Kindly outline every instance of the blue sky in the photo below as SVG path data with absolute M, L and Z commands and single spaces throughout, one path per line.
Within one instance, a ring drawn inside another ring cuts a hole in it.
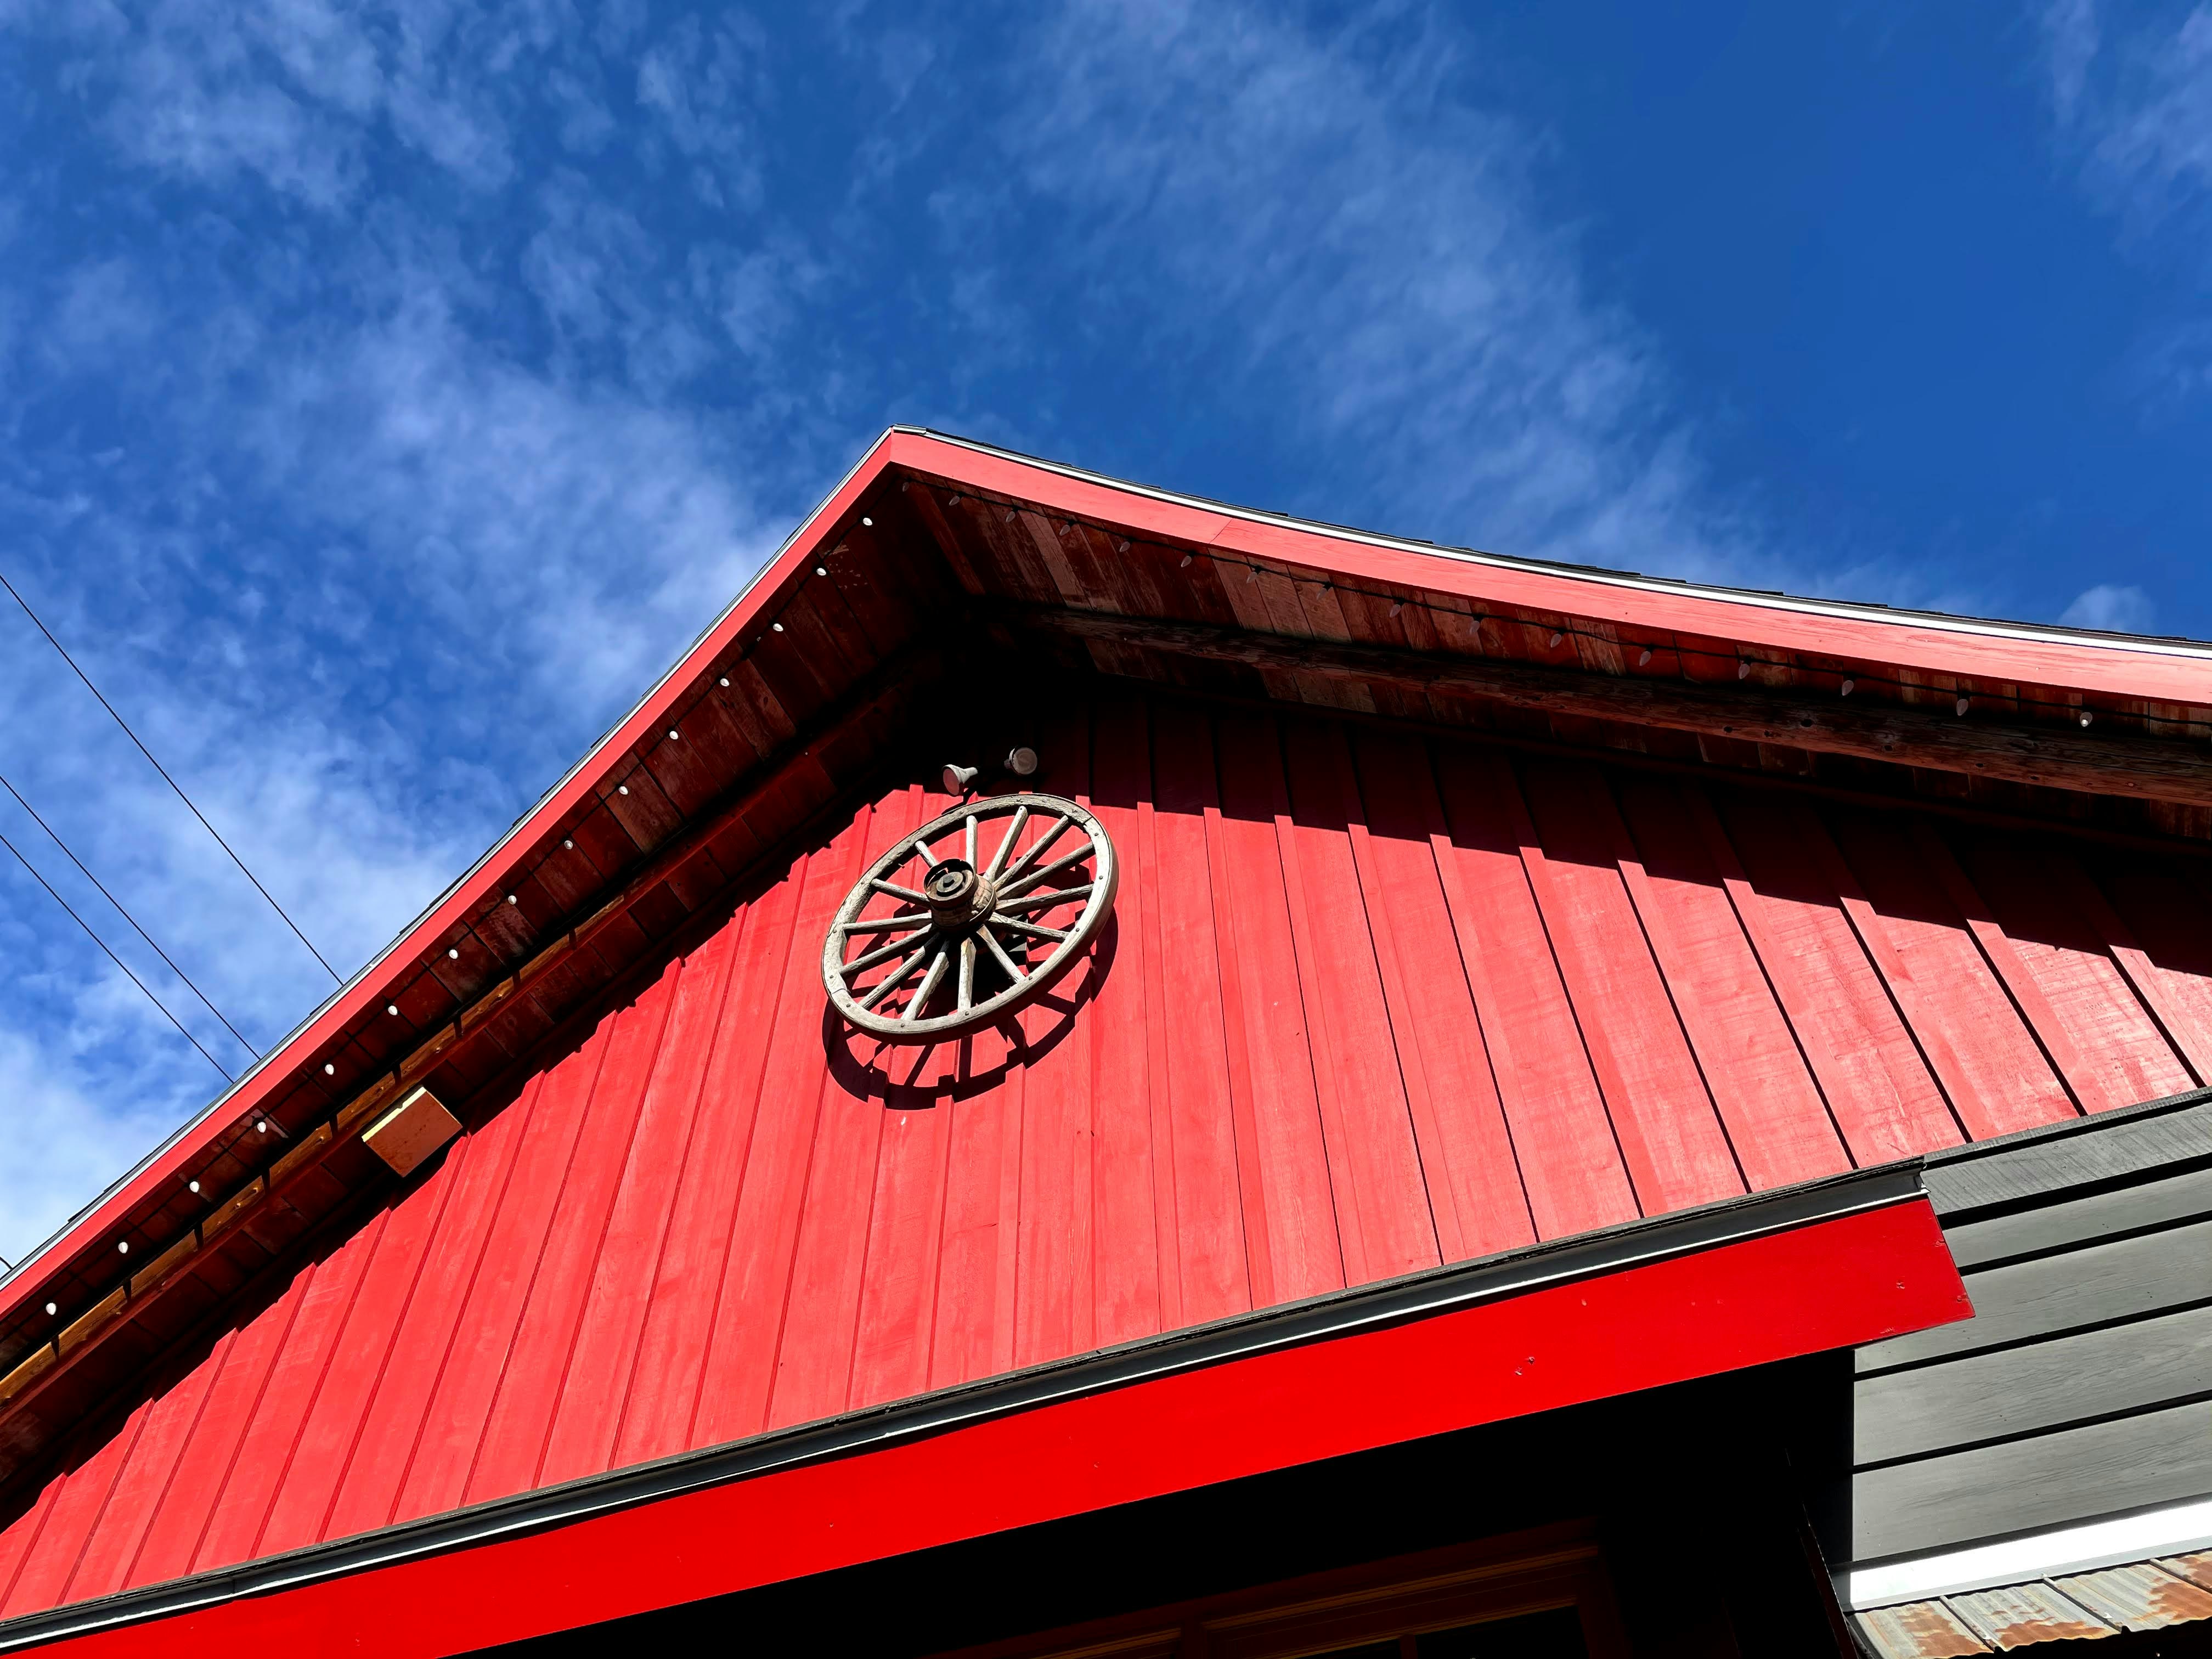
M 583 0 L 0 0 L 0 564 L 342 970 L 377 949 L 631 701 L 887 422 L 922 422 L 1164 486 L 1440 540 L 1747 585 L 2200 636 L 2212 634 L 2212 6 L 1615 7 L 875 5 L 764 10 Z M 0 599 L 0 768 L 257 1044 L 284 1032 L 329 983 L 22 618 Z M 17 1255 L 208 1098 L 219 1079 L 10 860 L 0 870 L 0 1254 Z M 228 1065 L 244 1058 L 11 802 L 0 824 Z

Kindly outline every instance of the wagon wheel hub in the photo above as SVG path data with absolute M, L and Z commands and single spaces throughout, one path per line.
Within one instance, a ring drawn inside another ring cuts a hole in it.
M 964 860 L 949 859 L 933 867 L 923 888 L 934 925 L 947 933 L 961 933 L 990 915 L 995 898 L 995 884 L 985 880 Z

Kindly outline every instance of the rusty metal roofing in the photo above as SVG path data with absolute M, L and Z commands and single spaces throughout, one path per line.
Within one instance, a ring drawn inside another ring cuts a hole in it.
M 2128 1632 L 2154 1631 L 2212 1618 L 2212 1551 L 2057 1576 L 1859 1612 L 1857 1622 L 1872 1650 L 1882 1659 L 1944 1659 L 2002 1651 L 2048 1642 L 2093 1640 Z

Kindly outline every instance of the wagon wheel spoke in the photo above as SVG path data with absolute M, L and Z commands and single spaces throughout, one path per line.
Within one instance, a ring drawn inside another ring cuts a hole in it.
M 1092 884 L 1085 883 L 1079 885 L 1031 893 L 1000 902 L 994 908 L 997 914 L 1050 907 L 1088 896 L 1095 890 Z
M 1087 843 L 1063 855 L 1050 863 L 1036 867 L 1016 879 L 1011 879 L 1000 886 L 1001 901 L 1025 892 L 1054 874 L 1090 857 L 1093 850 Z
M 1006 872 L 1006 880 L 1010 881 L 1018 876 L 1036 860 L 1047 851 L 1068 827 L 1072 820 L 1065 816 L 1060 816 L 1048 832 L 1018 857 Z
M 840 924 L 840 930 L 843 934 L 875 933 L 902 930 L 910 931 L 928 925 L 932 919 L 927 912 L 908 912 L 885 917 L 848 921 Z
M 965 818 L 963 832 L 963 859 L 971 868 L 975 866 L 977 857 L 978 816 L 971 812 Z
M 987 925 L 987 929 L 1004 927 L 1022 934 L 1051 940 L 1056 942 L 1065 941 L 1069 936 L 1068 932 L 1036 924 L 1012 916 L 994 915 Z
M 974 982 L 977 953 L 975 939 L 971 937 L 961 941 L 957 991 L 957 1005 L 958 1012 L 966 1012 L 973 1005 Z
M 1019 985 L 1027 980 L 1028 975 L 1021 967 L 1018 966 L 995 935 L 987 927 L 980 932 L 981 939 L 1008 976 L 1011 984 Z
M 840 971 L 848 981 L 854 975 L 868 968 L 907 951 L 913 943 L 911 934 L 880 945 L 844 964 Z
M 875 890 L 916 904 L 927 904 L 927 901 L 924 894 L 915 890 L 892 883 L 879 878 L 870 878 L 870 886 Z
M 984 879 L 996 881 L 1009 854 L 1017 842 L 1030 815 L 1029 805 L 1024 805 L 1018 808 L 984 874 Z
M 926 943 L 876 985 L 860 1000 L 859 1006 L 864 1011 L 871 1009 L 893 989 L 908 977 L 929 954 L 929 945 Z
M 908 1003 L 899 1017 L 902 1021 L 912 1022 L 918 1016 L 942 981 L 951 961 L 949 945 L 939 943 L 921 987 Z

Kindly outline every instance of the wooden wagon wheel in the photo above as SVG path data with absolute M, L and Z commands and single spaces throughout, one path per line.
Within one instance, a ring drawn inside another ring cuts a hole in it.
M 823 940 L 823 978 L 832 1004 L 849 1024 L 893 1043 L 934 1041 L 988 1026 L 1046 991 L 1093 940 L 1111 911 L 1119 878 L 1114 848 L 1103 826 L 1084 808 L 1060 797 L 1026 793 L 965 802 L 906 836 L 873 864 L 843 901 Z

